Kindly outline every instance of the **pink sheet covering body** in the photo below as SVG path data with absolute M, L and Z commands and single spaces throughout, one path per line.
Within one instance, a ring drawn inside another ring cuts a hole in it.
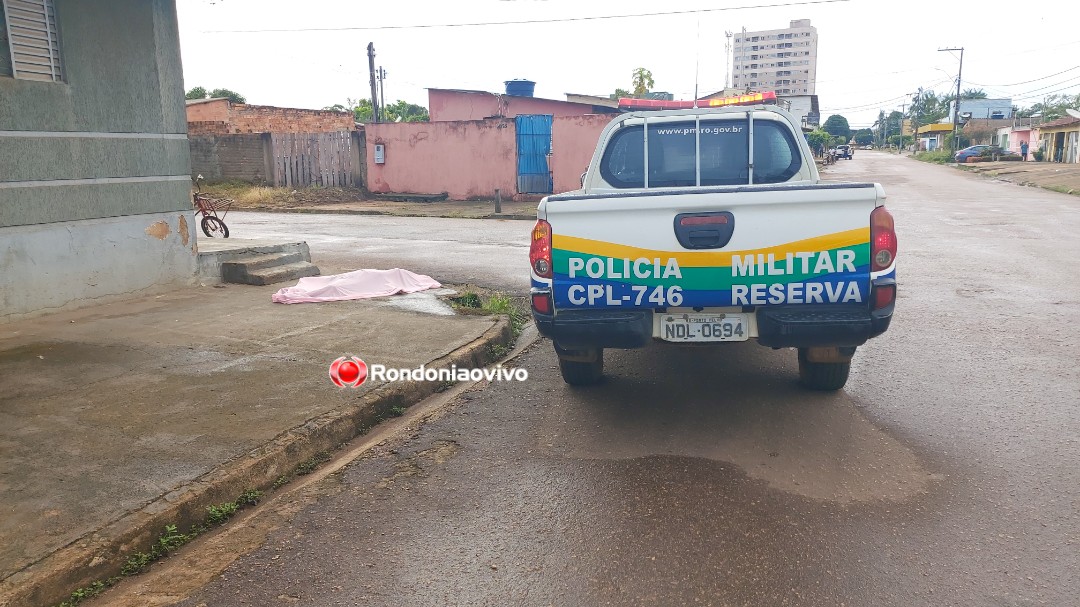
M 336 275 L 300 278 L 296 286 L 282 288 L 271 297 L 274 303 L 307 303 L 362 299 L 386 296 L 402 293 L 411 293 L 441 287 L 440 283 L 429 277 L 401 269 L 378 270 L 370 269 L 364 269 Z

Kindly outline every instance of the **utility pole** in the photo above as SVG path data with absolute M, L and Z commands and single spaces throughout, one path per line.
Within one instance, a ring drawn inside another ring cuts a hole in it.
M 385 113 L 385 87 L 384 82 L 386 78 L 386 71 L 380 66 L 378 69 L 378 76 L 379 88 L 380 102 L 379 104 L 381 112 Z M 384 119 L 387 117 L 383 116 L 381 117 Z
M 959 142 L 958 125 L 960 109 L 959 105 L 961 90 L 962 67 L 964 47 L 950 48 L 938 49 L 939 52 L 950 51 L 959 51 L 960 53 L 954 109 L 953 116 L 953 135 L 954 151 L 959 150 Z
M 376 84 L 376 75 L 374 63 L 374 59 L 375 55 L 373 43 L 369 42 L 367 46 L 369 65 L 371 96 L 373 115 L 373 119 L 376 123 L 380 122 L 379 100 L 377 95 Z
M 912 100 L 913 109 L 915 110 L 915 116 L 912 124 L 913 138 L 913 157 L 917 155 L 919 144 L 917 134 L 919 126 L 919 119 L 921 115 L 921 99 L 923 90 L 920 86 Z
M 906 109 L 906 103 L 901 103 L 901 114 L 898 127 L 899 133 L 899 137 L 898 148 L 897 152 L 899 156 L 902 152 L 902 147 L 904 142 L 903 125 L 904 120 L 904 116 Z

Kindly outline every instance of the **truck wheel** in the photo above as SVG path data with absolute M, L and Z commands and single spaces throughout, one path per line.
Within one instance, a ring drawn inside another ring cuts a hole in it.
M 829 363 L 823 362 L 808 362 L 804 349 L 800 349 L 798 356 L 800 382 L 803 386 L 813 390 L 824 391 L 837 391 L 844 387 L 848 379 L 850 371 L 850 361 Z
M 568 353 L 560 352 L 557 347 L 556 352 L 559 358 L 560 370 L 565 383 L 575 386 L 584 386 L 598 384 L 603 376 L 603 349 L 597 349 L 592 361 L 583 361 L 579 352 L 573 352 L 578 356 L 572 356 Z

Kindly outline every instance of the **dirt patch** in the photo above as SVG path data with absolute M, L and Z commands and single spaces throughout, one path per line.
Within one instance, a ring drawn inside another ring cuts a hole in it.
M 203 186 L 203 191 L 215 200 L 231 200 L 233 209 L 294 208 L 363 201 L 364 193 L 360 188 L 348 187 L 327 187 L 291 188 L 262 186 L 239 182 L 225 182 Z

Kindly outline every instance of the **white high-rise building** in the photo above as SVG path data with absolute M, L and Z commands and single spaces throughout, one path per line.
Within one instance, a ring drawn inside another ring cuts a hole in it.
M 733 52 L 733 88 L 760 91 L 773 91 L 780 95 L 815 95 L 817 49 L 818 41 L 816 28 L 812 27 L 809 19 L 791 20 L 790 27 L 783 29 L 749 32 L 744 30 L 735 34 Z

